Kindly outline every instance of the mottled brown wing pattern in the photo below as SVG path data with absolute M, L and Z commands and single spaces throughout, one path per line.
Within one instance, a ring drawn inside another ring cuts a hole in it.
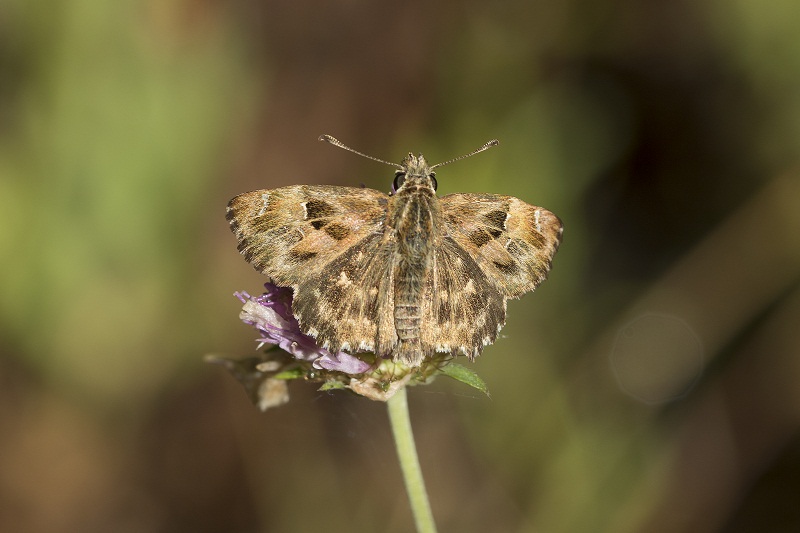
M 505 322 L 506 302 L 508 298 L 516 298 L 538 286 L 546 278 L 553 257 L 560 242 L 562 227 L 560 220 L 547 210 L 527 204 L 513 197 L 488 194 L 453 194 L 441 198 L 443 232 L 435 253 L 432 273 L 427 285 L 423 308 L 422 346 L 436 351 L 477 357 L 485 347 L 494 341 Z
M 423 325 L 421 332 L 421 345 L 431 352 L 448 352 L 454 355 L 461 354 L 473 358 L 479 354 L 485 346 L 493 342 L 505 321 L 506 298 L 502 295 L 466 250 L 449 237 L 445 237 L 435 251 L 433 266 L 427 285 L 422 309 Z M 433 353 L 424 353 L 427 357 Z
M 315 337 L 320 345 L 332 351 L 373 351 L 380 356 L 392 355 L 399 339 L 395 327 L 395 295 L 400 255 L 395 228 L 386 228 L 387 208 L 392 200 L 387 195 L 370 189 L 326 186 L 293 186 L 241 194 L 229 202 L 227 217 L 239 243 L 239 250 L 254 267 L 280 285 L 294 288 L 293 311 L 303 331 Z M 561 238 L 561 221 L 547 210 L 524 203 L 513 197 L 488 194 L 452 194 L 439 199 L 441 216 L 436 216 L 430 267 L 424 280 L 419 319 L 419 346 L 422 352 L 411 361 L 420 361 L 436 352 L 460 353 L 473 358 L 495 340 L 505 321 L 506 299 L 516 298 L 538 286 L 546 277 Z
M 474 194 L 465 193 L 448 195 L 441 198 L 442 212 L 446 233 L 474 259 L 491 283 L 507 298 L 518 298 L 523 294 L 534 289 L 546 279 L 554 255 L 561 241 L 562 225 L 558 217 L 546 209 L 530 205 L 514 197 L 490 194 Z
M 249 192 L 234 197 L 228 204 L 227 218 L 238 241 L 238 249 L 257 270 L 267 275 L 278 285 L 295 287 L 311 274 L 320 272 L 325 265 L 371 234 L 382 233 L 389 197 L 379 191 L 346 187 L 301 185 Z
M 388 196 L 378 191 L 362 188 L 304 185 L 249 192 L 233 198 L 228 205 L 227 217 L 239 243 L 237 248 L 256 269 L 270 277 L 275 284 L 294 288 L 293 311 L 304 331 L 317 338 L 320 344 L 334 351 L 344 348 L 353 351 L 374 350 L 376 337 L 380 343 L 394 343 L 393 310 L 385 295 L 391 292 L 393 242 L 383 240 Z
M 321 272 L 310 274 L 296 287 L 292 310 L 305 332 L 316 338 L 319 345 L 335 353 L 340 350 L 351 352 L 372 351 L 380 355 L 388 355 L 396 342 L 393 299 L 393 271 L 394 245 L 381 234 L 373 233 L 361 240 L 322 268 Z

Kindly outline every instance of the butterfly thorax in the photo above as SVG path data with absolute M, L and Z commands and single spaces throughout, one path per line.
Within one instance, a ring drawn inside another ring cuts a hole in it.
M 387 227 L 393 229 L 399 258 L 417 266 L 426 267 L 430 258 L 432 246 L 439 238 L 435 233 L 439 228 L 440 209 L 435 190 L 436 186 L 435 177 L 422 155 L 415 157 L 409 153 L 395 179 L 397 189 L 387 210 Z

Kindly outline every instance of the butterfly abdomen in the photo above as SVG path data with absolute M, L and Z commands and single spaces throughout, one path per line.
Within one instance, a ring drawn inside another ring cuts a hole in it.
M 394 324 L 399 343 L 393 353 L 394 359 L 402 361 L 412 366 L 419 366 L 424 356 L 420 343 L 420 330 L 422 318 L 422 299 L 424 283 L 429 269 L 427 259 L 422 261 L 409 261 L 405 258 L 401 258 L 397 265 L 394 278 L 395 282 L 394 287 L 395 296 L 394 303 Z

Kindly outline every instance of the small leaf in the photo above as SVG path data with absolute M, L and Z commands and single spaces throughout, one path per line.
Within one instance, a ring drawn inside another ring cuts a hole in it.
M 474 372 L 465 366 L 455 363 L 450 363 L 443 366 L 440 371 L 447 376 L 470 386 L 480 391 L 489 396 L 488 388 L 485 382 Z
M 306 371 L 299 367 L 286 370 L 280 372 L 272 376 L 273 379 L 288 380 L 298 379 L 306 377 Z
M 345 384 L 337 380 L 331 380 L 326 382 L 317 390 L 321 391 L 336 390 L 346 389 L 347 387 Z

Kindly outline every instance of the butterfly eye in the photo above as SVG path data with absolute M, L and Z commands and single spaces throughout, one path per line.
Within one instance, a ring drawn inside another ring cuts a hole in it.
M 398 172 L 395 177 L 393 184 L 392 190 L 396 192 L 399 188 L 401 188 L 404 183 L 406 178 L 406 174 L 402 172 Z
M 438 183 L 435 176 L 435 173 L 431 173 L 429 176 L 434 191 L 436 191 L 438 186 Z

